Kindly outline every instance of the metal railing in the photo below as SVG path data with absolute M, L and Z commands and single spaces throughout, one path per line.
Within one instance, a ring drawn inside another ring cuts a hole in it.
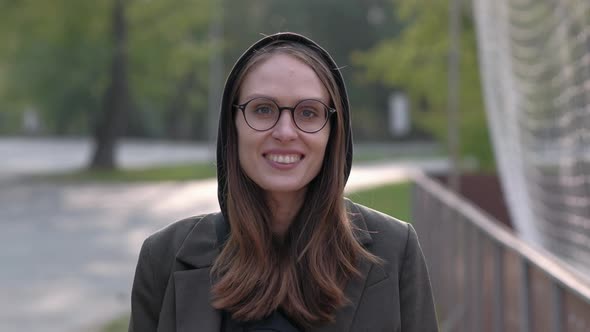
M 517 237 L 508 229 L 465 200 L 444 188 L 439 182 L 417 173 L 414 177 L 413 198 L 413 223 L 417 231 L 428 266 L 436 302 L 441 331 L 498 331 L 590 331 L 590 284 L 585 280 L 542 249 L 533 248 Z

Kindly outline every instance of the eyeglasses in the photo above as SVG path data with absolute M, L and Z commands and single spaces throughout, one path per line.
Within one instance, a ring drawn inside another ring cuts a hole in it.
M 291 111 L 292 118 L 297 128 L 306 133 L 314 133 L 320 131 L 327 123 L 331 114 L 337 111 L 327 106 L 321 101 L 313 99 L 306 99 L 299 102 L 293 107 L 281 107 L 274 101 L 270 99 L 262 97 L 257 97 L 239 105 L 233 105 L 242 111 L 246 122 L 248 126 L 257 131 L 265 131 L 271 129 L 278 123 L 281 114 L 283 110 L 287 110 Z

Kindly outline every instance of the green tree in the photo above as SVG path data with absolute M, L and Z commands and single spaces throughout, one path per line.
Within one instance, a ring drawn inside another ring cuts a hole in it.
M 153 0 L 148 3 L 130 8 L 130 18 L 132 34 L 130 41 L 130 68 L 135 104 L 130 124 L 131 133 L 140 136 L 151 136 L 184 139 L 198 138 L 203 140 L 206 136 L 205 122 L 208 86 L 208 66 L 211 47 L 208 37 L 209 21 L 212 14 L 211 0 L 178 0 L 173 2 L 164 0 Z
M 382 41 L 367 51 L 354 54 L 353 59 L 354 63 L 365 68 L 364 77 L 368 80 L 382 83 L 394 87 L 402 87 L 409 95 L 414 106 L 414 118 L 418 125 L 432 132 L 444 143 L 446 137 L 447 123 L 446 119 L 447 97 L 447 83 L 449 44 L 448 25 L 449 2 L 445 0 L 434 0 L 426 2 L 414 0 L 397 1 L 397 15 L 405 26 L 399 35 Z M 460 129 L 462 154 L 476 157 L 484 169 L 494 169 L 494 162 L 488 132 L 481 92 L 475 33 L 470 8 L 464 8 L 462 20 L 460 83 Z
M 69 133 L 78 134 L 88 129 L 87 118 L 98 108 L 105 81 L 106 54 L 106 23 L 102 20 L 108 9 L 103 3 L 75 2 L 60 0 L 42 3 L 24 0 L 20 1 L 4 2 L 0 12 L 2 37 L 7 42 L 1 55 L 2 63 L 7 67 L 3 92 L 9 97 L 8 102 L 14 107 L 29 106 L 39 111 L 50 133 L 64 134 Z
M 198 125 L 207 94 L 207 64 L 209 51 L 207 36 L 210 0 L 181 0 L 173 2 L 162 0 L 141 1 L 117 0 L 95 2 L 62 0 L 39 2 L 30 0 L 14 1 L 3 0 L 0 4 L 0 34 L 5 46 L 0 52 L 0 70 L 5 74 L 0 81 L 0 95 L 9 97 L 1 101 L 3 108 L 18 109 L 28 105 L 40 111 L 49 134 L 83 134 L 96 133 L 97 155 L 94 159 L 94 166 L 115 167 L 114 153 L 118 136 L 123 134 L 161 136 L 167 131 L 161 123 L 189 123 L 180 136 L 189 137 Z M 170 125 L 169 133 L 179 134 L 178 126 Z

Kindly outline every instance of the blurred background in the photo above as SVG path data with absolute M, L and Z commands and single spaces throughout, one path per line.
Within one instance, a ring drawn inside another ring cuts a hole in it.
M 299 0 L 174 0 L 44 1 L 0 0 L 0 226 L 0 331 L 124 331 L 126 326 L 132 276 L 140 245 L 147 235 L 177 219 L 217 210 L 214 147 L 221 93 L 226 76 L 240 54 L 255 41 L 274 32 L 294 31 L 312 38 L 332 54 L 344 74 L 350 97 L 355 144 L 355 165 L 346 191 L 350 198 L 415 224 L 431 271 L 442 331 L 590 331 L 590 19 L 590 4 L 585 0 Z

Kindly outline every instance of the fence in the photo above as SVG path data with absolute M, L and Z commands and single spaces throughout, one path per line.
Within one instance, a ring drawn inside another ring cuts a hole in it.
M 452 193 L 435 181 L 418 173 L 414 178 L 413 201 L 413 223 L 417 231 L 428 264 L 442 332 L 451 331 L 568 331 L 590 331 L 590 284 L 546 253 L 530 246 L 476 207 Z

